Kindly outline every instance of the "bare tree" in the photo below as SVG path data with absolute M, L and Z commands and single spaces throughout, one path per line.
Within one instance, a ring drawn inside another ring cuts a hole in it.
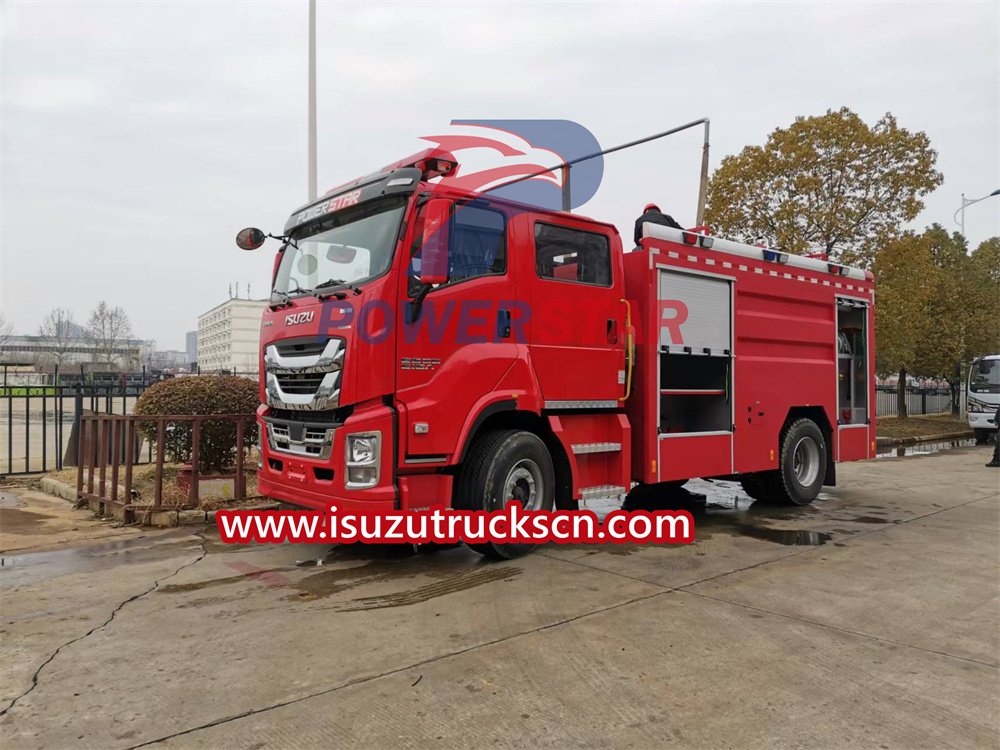
M 123 350 L 132 337 L 131 325 L 127 315 L 121 307 L 112 307 L 102 300 L 95 309 L 91 312 L 86 329 L 88 338 L 96 349 L 100 362 L 110 367 L 114 367 L 120 360 L 125 359 Z
M 13 334 L 13 323 L 7 319 L 5 315 L 0 311 L 0 358 L 6 358 L 9 354 L 4 350 Z
M 70 311 L 57 307 L 50 311 L 43 320 L 38 330 L 38 334 L 43 340 L 47 350 L 42 358 L 45 363 L 61 367 L 69 362 L 72 354 L 72 349 L 80 343 L 79 328 L 76 324 Z

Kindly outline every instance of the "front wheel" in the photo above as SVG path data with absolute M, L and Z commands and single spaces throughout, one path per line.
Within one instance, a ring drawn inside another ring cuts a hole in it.
M 989 436 L 991 431 L 986 429 L 980 429 L 976 428 L 978 429 L 974 429 L 975 440 L 977 444 L 987 444 Z
M 525 510 L 552 510 L 555 496 L 555 474 L 551 456 L 543 441 L 533 433 L 517 430 L 495 430 L 478 437 L 468 455 L 460 473 L 453 505 L 458 509 L 489 512 L 502 509 L 511 501 L 519 501 Z M 482 554 L 499 559 L 509 559 L 529 553 L 535 544 L 486 542 L 467 545 Z

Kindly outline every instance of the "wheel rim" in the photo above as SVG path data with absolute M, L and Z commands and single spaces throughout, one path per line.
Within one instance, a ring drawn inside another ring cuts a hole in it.
M 516 500 L 520 502 L 524 510 L 537 510 L 541 508 L 543 497 L 543 484 L 541 471 L 537 464 L 530 459 L 522 459 L 516 463 L 509 473 L 504 484 L 503 500 L 504 507 L 509 501 Z
M 793 472 L 800 485 L 804 487 L 809 487 L 815 482 L 819 474 L 819 447 L 813 439 L 808 437 L 803 437 L 796 443 L 793 453 Z

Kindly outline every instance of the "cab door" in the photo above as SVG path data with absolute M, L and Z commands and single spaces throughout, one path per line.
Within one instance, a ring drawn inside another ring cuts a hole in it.
M 526 329 L 536 376 L 547 408 L 607 408 L 619 406 L 625 383 L 625 326 L 624 285 L 619 236 L 610 228 L 565 216 L 533 214 L 528 217 L 531 242 L 531 251 L 520 277 L 528 289 L 532 315 Z
M 418 464 L 437 463 L 456 450 L 460 432 L 468 414 L 493 390 L 514 362 L 517 349 L 506 314 L 517 302 L 514 277 L 507 253 L 507 215 L 502 208 L 480 199 L 456 207 L 448 222 L 448 279 L 424 292 L 419 276 L 422 257 L 418 239 L 410 244 L 407 273 L 401 276 L 399 291 L 400 324 L 396 326 L 397 346 L 397 401 L 400 411 L 400 441 L 403 463 Z

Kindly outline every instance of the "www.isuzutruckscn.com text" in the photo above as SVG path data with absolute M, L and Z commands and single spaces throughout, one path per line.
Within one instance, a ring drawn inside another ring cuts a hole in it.
M 216 512 L 216 520 L 222 540 L 227 543 L 370 543 L 451 544 L 458 543 L 537 544 L 551 542 L 560 544 L 689 543 L 694 542 L 694 521 L 690 513 L 683 510 L 632 511 L 616 510 L 607 514 L 602 521 L 591 510 L 524 510 L 518 502 L 510 502 L 504 508 L 489 512 L 447 509 L 442 506 L 409 511 L 341 512 L 333 502 L 323 511 L 256 511 L 222 510 Z

